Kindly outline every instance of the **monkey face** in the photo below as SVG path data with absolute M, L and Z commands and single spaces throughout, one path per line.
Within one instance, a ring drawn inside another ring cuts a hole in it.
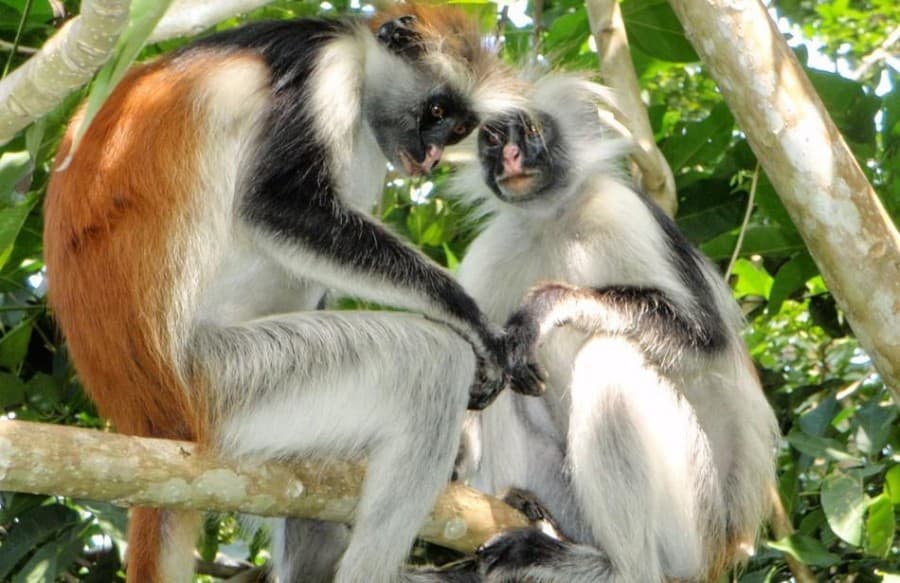
M 412 99 L 375 100 L 367 108 L 367 116 L 381 150 L 392 164 L 413 176 L 429 173 L 439 162 L 445 146 L 455 144 L 467 136 L 477 125 L 478 120 L 462 95 L 447 86 L 440 85 L 431 91 L 422 91 L 428 96 L 412 108 L 404 108 L 399 104 L 410 103 Z M 430 84 L 428 78 L 419 78 L 417 85 L 422 86 Z
M 530 201 L 562 186 L 567 178 L 568 159 L 557 125 L 551 116 L 541 112 L 532 113 L 518 112 L 513 114 L 488 121 L 480 128 L 478 144 L 480 161 L 485 182 L 494 193 L 502 200 L 513 203 Z

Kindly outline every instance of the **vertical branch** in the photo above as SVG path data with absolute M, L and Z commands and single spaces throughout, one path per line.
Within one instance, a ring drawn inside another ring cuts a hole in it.
M 718 87 L 810 251 L 827 284 L 850 323 L 862 347 L 867 351 L 899 406 L 900 402 L 900 235 L 787 44 L 759 0 L 669 0 L 689 38 Z
M 674 178 L 666 160 L 656 145 L 648 115 L 641 98 L 641 91 L 631 58 L 623 20 L 617 0 L 587 0 L 586 4 L 591 30 L 597 45 L 602 81 L 616 92 L 619 101 L 617 105 L 624 119 L 620 120 L 631 133 L 634 139 L 636 148 L 632 155 L 638 169 L 635 177 L 649 196 L 670 216 L 674 216 L 677 206 Z

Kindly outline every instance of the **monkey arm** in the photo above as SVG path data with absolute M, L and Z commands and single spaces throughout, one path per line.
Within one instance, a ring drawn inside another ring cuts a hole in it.
M 570 326 L 587 333 L 625 336 L 633 339 L 642 349 L 651 361 L 663 367 L 668 367 L 686 352 L 709 353 L 719 350 L 727 342 L 723 323 L 715 312 L 710 318 L 709 306 L 694 313 L 680 306 L 660 289 L 631 286 L 611 286 L 597 289 L 552 282 L 539 285 L 530 291 L 520 307 L 508 320 L 507 329 L 510 335 L 511 352 L 530 351 L 532 356 L 538 345 L 547 334 L 556 327 Z

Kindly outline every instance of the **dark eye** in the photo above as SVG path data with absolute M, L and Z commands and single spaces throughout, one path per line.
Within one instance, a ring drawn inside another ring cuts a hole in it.
M 527 136 L 530 138 L 537 138 L 540 134 L 540 128 L 533 124 L 530 124 L 527 128 Z
M 500 144 L 500 139 L 499 135 L 493 132 L 488 130 L 489 131 L 485 131 L 485 141 L 491 146 L 496 146 Z
M 465 124 L 458 124 L 451 129 L 455 135 L 460 136 L 465 136 L 469 131 L 469 127 Z
M 436 119 L 441 119 L 444 117 L 445 113 L 444 107 L 439 104 L 432 104 L 430 107 L 430 115 Z

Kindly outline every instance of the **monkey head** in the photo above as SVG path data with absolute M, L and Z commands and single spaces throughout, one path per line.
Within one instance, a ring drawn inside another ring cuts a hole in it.
M 569 172 L 568 155 L 557 123 L 551 115 L 538 111 L 519 111 L 488 120 L 480 129 L 478 139 L 478 150 L 483 180 L 496 196 L 506 202 L 519 203 L 536 199 L 546 192 L 557 192 L 567 183 Z
M 484 105 L 479 103 L 481 94 L 497 93 L 498 79 L 511 78 L 492 52 L 484 47 L 475 23 L 456 7 L 412 4 L 398 4 L 374 19 L 370 25 L 376 42 L 381 48 L 384 58 L 370 59 L 366 64 L 365 115 L 381 149 L 390 162 L 410 175 L 427 174 L 439 162 L 445 146 L 459 142 L 474 130 Z

